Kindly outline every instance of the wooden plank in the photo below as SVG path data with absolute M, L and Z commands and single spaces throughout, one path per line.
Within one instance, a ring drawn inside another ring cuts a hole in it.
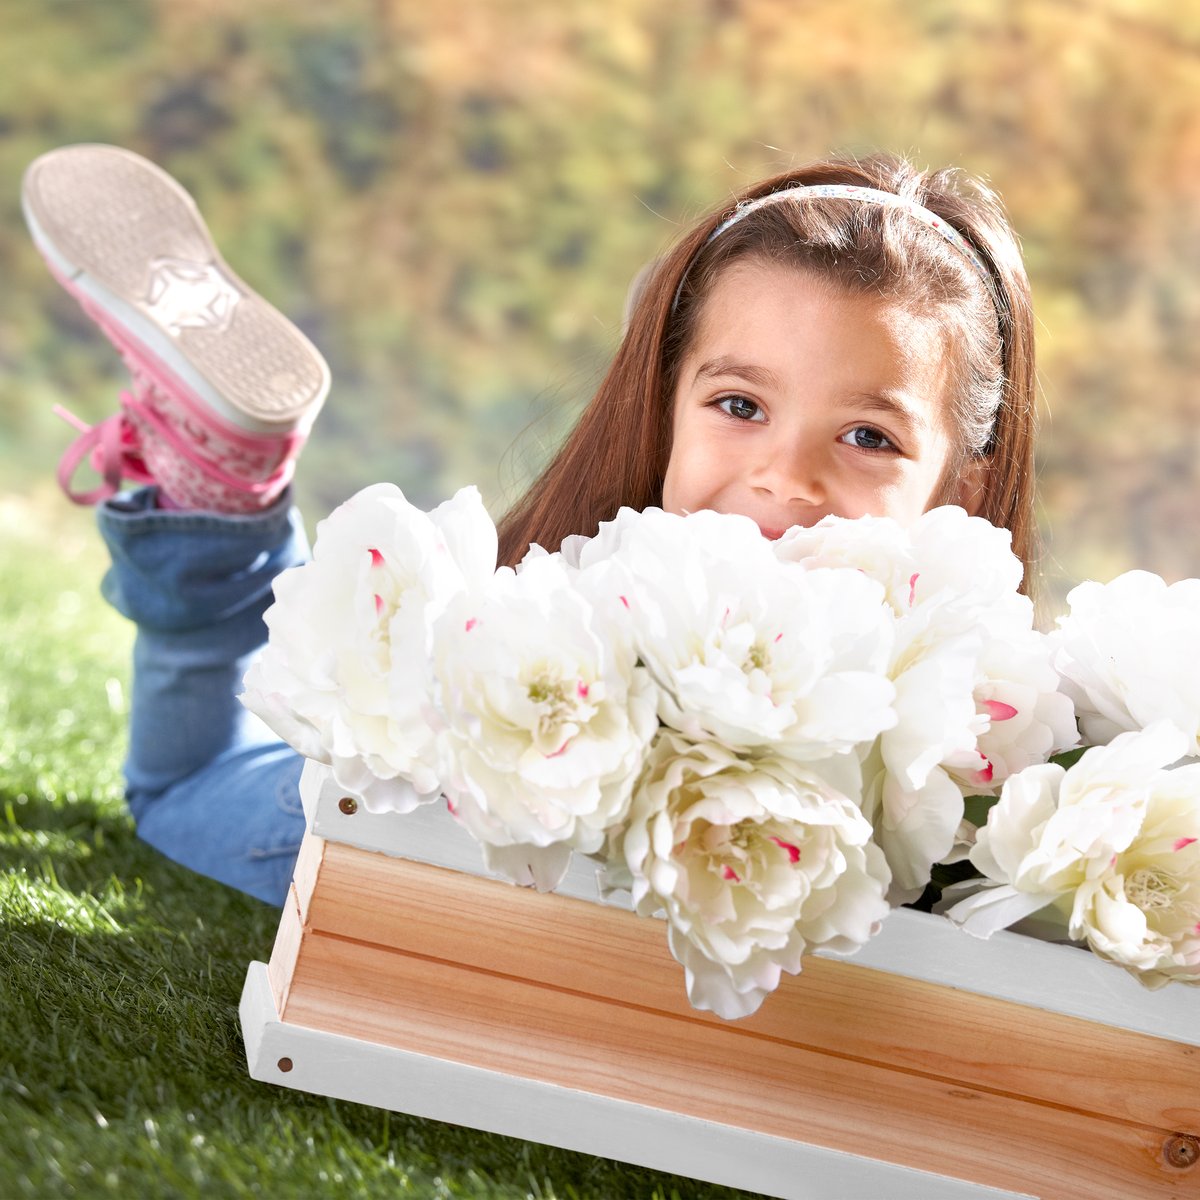
M 709 1023 L 390 950 L 357 941 L 311 932 L 303 940 L 283 1021 L 613 1098 L 1001 1188 L 1071 1200 L 1131 1200 L 1135 1197 L 1179 1197 L 1200 1194 L 1200 1173 L 1172 1168 L 1162 1160 L 1165 1132 L 798 1046 L 731 1024 Z
M 302 842 L 268 965 L 268 973 L 278 1010 L 285 1007 L 295 962 L 303 936 L 310 898 L 319 878 L 326 848 L 324 840 L 307 831 Z
M 792 1200 L 828 1200 L 832 1197 L 874 1197 L 889 1200 L 1037 1200 L 1028 1194 L 1003 1191 L 908 1168 L 649 1107 L 370 1042 L 280 1022 L 262 963 L 250 964 L 239 1008 L 251 1077 L 265 1082 L 538 1142 Z
M 854 955 L 854 964 L 1047 1011 L 1200 1047 L 1200 989 L 1178 987 L 1147 991 L 1134 978 L 1079 948 L 1059 946 L 1002 929 L 986 941 L 966 934 L 942 918 L 905 908 L 891 913 L 879 934 Z M 300 782 L 313 832 L 335 842 L 477 875 L 492 876 L 482 863 L 479 845 L 441 804 L 426 804 L 402 816 L 389 812 L 367 812 L 361 805 L 351 815 L 340 808 L 342 793 L 323 764 L 309 761 Z M 595 864 L 577 853 L 555 893 L 598 903 Z M 601 902 L 629 910 L 628 896 L 621 894 Z
M 302 921 L 307 921 L 309 901 L 318 879 L 328 850 L 328 845 L 324 839 L 310 832 L 306 832 L 301 844 L 293 874 L 292 888 L 295 894 Z
M 280 1012 L 285 1008 L 290 990 L 296 962 L 305 933 L 300 915 L 300 905 L 294 882 L 286 898 L 268 966 L 268 973 L 276 1006 Z
M 861 967 L 851 961 L 809 957 L 800 976 L 786 978 L 755 1016 L 736 1022 L 739 1029 L 829 1053 L 847 1055 L 964 1084 L 1200 1137 L 1200 1049 L 1053 1013 L 1032 1013 L 1022 1006 Z M 685 998 L 682 970 L 667 951 L 664 924 L 560 896 L 547 896 L 468 875 L 329 843 L 309 915 L 312 929 L 558 987 L 624 1001 L 719 1027 L 721 1019 L 695 1012 Z
M 1185 1044 L 1200 1047 L 1200 989 L 1177 986 L 1147 992 L 1133 977 L 1081 949 L 1050 943 L 1002 929 L 985 941 L 966 934 L 945 919 L 905 908 L 892 912 L 881 931 L 854 955 L 854 964 L 953 988 L 969 987 L 972 992 Z M 338 807 L 342 796 L 325 765 L 308 762 L 300 786 L 314 832 L 335 842 L 477 875 L 491 876 L 482 863 L 479 844 L 450 815 L 443 803 L 424 805 L 409 814 L 371 813 L 359 806 L 351 816 Z M 599 903 L 595 864 L 576 854 L 556 893 Z M 601 902 L 627 911 L 630 907 L 626 893 Z

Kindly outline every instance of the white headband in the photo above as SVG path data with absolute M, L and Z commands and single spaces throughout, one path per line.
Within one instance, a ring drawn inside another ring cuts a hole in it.
M 896 194 L 874 188 L 842 184 L 804 185 L 797 184 L 742 203 L 712 231 L 706 241 L 706 245 L 754 211 L 775 203 L 798 198 L 802 193 L 805 198 L 829 198 L 853 200 L 902 210 L 939 234 L 970 263 L 982 279 L 997 311 L 1000 307 L 995 280 L 983 259 L 965 237 L 934 212 L 916 202 Z M 682 278 L 672 306 L 676 306 L 683 284 Z

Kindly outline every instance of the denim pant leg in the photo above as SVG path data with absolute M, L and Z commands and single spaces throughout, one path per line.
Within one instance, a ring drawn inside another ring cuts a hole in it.
M 156 509 L 154 487 L 104 503 L 98 511 L 99 526 L 113 559 L 101 586 L 105 597 L 136 625 L 128 759 L 125 765 L 128 801 L 140 837 L 176 862 L 268 902 L 283 905 L 305 824 L 297 789 L 303 759 L 239 703 L 243 674 L 267 638 L 262 614 L 272 601 L 272 580 L 282 570 L 306 560 L 309 551 L 300 518 L 286 496 L 263 513 L 246 516 Z

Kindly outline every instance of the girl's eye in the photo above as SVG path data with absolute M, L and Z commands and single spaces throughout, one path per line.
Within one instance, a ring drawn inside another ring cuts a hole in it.
M 744 421 L 764 421 L 766 416 L 756 403 L 744 396 L 738 395 L 722 397 L 716 403 L 721 410 L 734 419 Z
M 870 426 L 859 426 L 850 430 L 839 439 L 843 443 L 860 449 L 872 451 L 885 450 L 892 450 L 896 448 L 882 432 Z

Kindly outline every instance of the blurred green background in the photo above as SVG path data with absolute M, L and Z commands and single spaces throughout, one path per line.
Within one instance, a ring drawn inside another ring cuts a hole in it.
M 476 481 L 497 515 L 521 489 L 590 392 L 616 342 L 627 281 L 691 219 L 752 179 L 830 150 L 898 149 L 926 165 L 954 163 L 988 177 L 1005 198 L 1025 245 L 1041 323 L 1039 353 L 1046 411 L 1040 468 L 1051 589 L 1139 565 L 1173 577 L 1200 573 L 1196 515 L 1200 485 L 1200 6 L 1193 0 L 709 0 L 705 2 L 498 0 L 0 0 L 0 490 L 59 505 L 46 481 L 71 432 L 49 413 L 62 400 L 90 420 L 109 412 L 121 380 L 115 356 L 53 284 L 26 239 L 17 198 L 24 164 L 59 143 L 94 139 L 128 146 L 159 161 L 196 195 L 218 241 L 239 272 L 304 327 L 331 360 L 336 388 L 304 462 L 299 489 L 310 523 L 367 481 L 395 479 L 421 504 Z

